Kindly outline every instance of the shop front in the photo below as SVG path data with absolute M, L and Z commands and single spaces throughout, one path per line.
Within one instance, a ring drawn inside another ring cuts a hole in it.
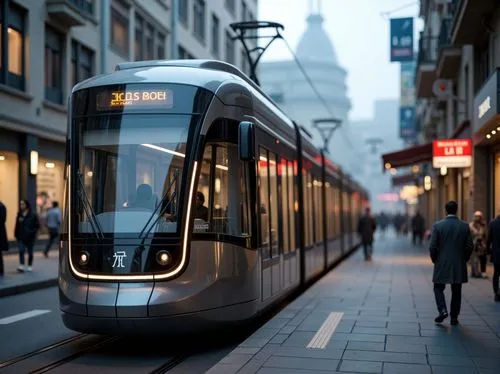
M 487 217 L 492 218 L 500 213 L 500 102 L 500 69 L 497 68 L 479 91 L 474 100 L 474 115 L 473 128 L 474 154 L 472 200 L 474 210 L 480 210 L 484 211 Z
M 36 210 L 39 215 L 41 223 L 40 239 L 45 239 L 47 233 L 43 223 L 46 213 L 53 201 L 59 201 L 61 208 L 63 204 L 64 174 L 64 144 L 38 138 L 32 135 L 15 132 L 0 128 L 1 133 L 0 140 L 0 201 L 7 207 L 7 216 L 6 227 L 9 241 L 15 241 L 14 233 L 15 223 L 20 199 L 27 199 Z

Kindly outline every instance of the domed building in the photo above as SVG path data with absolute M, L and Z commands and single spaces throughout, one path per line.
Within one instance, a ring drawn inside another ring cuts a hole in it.
M 311 6 L 305 30 L 296 48 L 295 55 L 311 80 L 314 86 L 329 107 L 329 112 L 318 97 L 295 61 L 292 57 L 288 60 L 276 61 L 263 61 L 259 64 L 258 75 L 262 88 L 284 111 L 287 115 L 306 128 L 313 136 L 313 143 L 319 147 L 323 147 L 323 140 L 318 130 L 313 127 L 313 119 L 336 117 L 342 121 L 342 126 L 336 130 L 329 144 L 330 157 L 346 171 L 353 176 L 362 176 L 363 171 L 359 156 L 355 137 L 350 132 L 348 114 L 351 108 L 351 102 L 347 94 L 346 78 L 347 74 L 346 70 L 340 66 L 332 43 L 323 26 L 324 18 L 321 14 L 320 8 L 314 11 Z M 278 39 L 275 43 L 281 43 Z

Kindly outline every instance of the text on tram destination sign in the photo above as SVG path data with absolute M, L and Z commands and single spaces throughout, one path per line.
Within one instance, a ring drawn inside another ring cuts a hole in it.
M 126 107 L 134 107 L 138 108 L 143 107 L 156 107 L 160 106 L 166 108 L 172 107 L 172 91 L 168 90 L 153 90 L 146 89 L 142 90 L 122 90 L 104 91 L 97 95 L 97 110 L 107 110 L 120 109 Z

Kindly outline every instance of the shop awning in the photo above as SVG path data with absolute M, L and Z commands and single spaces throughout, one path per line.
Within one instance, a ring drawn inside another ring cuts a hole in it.
M 418 177 L 414 174 L 405 174 L 407 175 L 396 176 L 392 177 L 392 186 L 394 187 L 406 185 L 414 185 L 417 178 Z
M 416 146 L 399 151 L 382 155 L 383 163 L 383 168 L 387 169 L 405 167 L 426 162 L 431 162 L 433 153 L 432 143 L 428 143 L 428 144 Z

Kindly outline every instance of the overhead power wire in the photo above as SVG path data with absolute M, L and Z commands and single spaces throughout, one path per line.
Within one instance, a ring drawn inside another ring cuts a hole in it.
M 299 69 L 302 73 L 314 92 L 325 108 L 328 113 L 332 118 L 337 118 L 331 110 L 330 106 L 324 98 L 319 92 L 311 79 L 304 68 L 286 39 L 281 35 L 281 38 L 290 52 Z M 350 148 L 355 149 L 350 139 L 343 129 L 343 126 L 340 126 L 340 131 L 345 140 L 348 144 Z
M 384 12 L 381 12 L 380 14 L 383 18 L 387 19 L 388 16 L 392 14 L 400 11 L 413 6 L 419 4 L 419 1 L 414 1 L 412 2 L 401 6 L 392 10 Z

